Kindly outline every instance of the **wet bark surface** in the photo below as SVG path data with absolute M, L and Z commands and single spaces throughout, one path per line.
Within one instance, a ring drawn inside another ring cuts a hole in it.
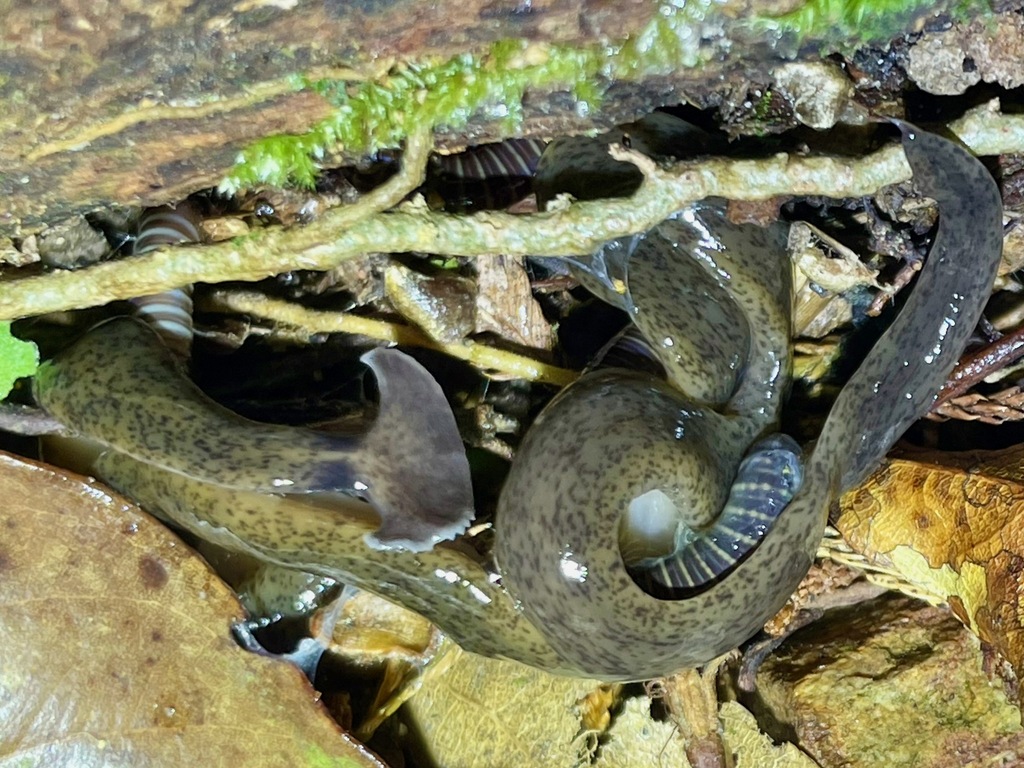
M 641 0 L 441 0 L 427 4 L 416 0 L 306 3 L 295 0 L 219 0 L 201 4 L 112 0 L 99 5 L 75 0 L 32 2 L 3 2 L 4 36 L 0 46 L 0 192 L 6 204 L 0 212 L 0 236 L 22 238 L 70 217 L 114 204 L 155 205 L 219 183 L 245 146 L 260 137 L 303 132 L 334 109 L 320 94 L 299 85 L 323 78 L 351 83 L 380 79 L 403 61 L 442 61 L 460 53 L 485 51 L 498 40 L 523 39 L 541 46 L 611 44 L 637 34 L 659 13 L 658 5 Z M 769 16 L 801 7 L 801 2 L 729 0 L 697 25 L 694 44 L 705 64 L 652 75 L 639 71 L 626 82 L 602 82 L 604 98 L 597 109 L 583 110 L 567 90 L 527 90 L 520 134 L 547 137 L 630 120 L 654 107 L 687 101 L 703 107 L 717 107 L 729 121 L 763 93 L 772 64 L 799 51 L 752 33 L 747 22 L 756 13 Z M 439 144 L 450 148 L 505 137 L 510 127 L 495 116 L 475 115 L 467 126 L 438 134 Z M 906 22 L 905 30 L 948 25 L 948 18 L 933 9 Z
M 6 106 L 0 120 L 0 192 L 7 203 L 0 215 L 0 231 L 29 233 L 44 223 L 109 203 L 156 204 L 217 183 L 245 144 L 265 135 L 300 132 L 327 115 L 332 107 L 315 92 L 295 90 L 295 76 L 329 77 L 356 81 L 380 75 L 396 60 L 427 56 L 445 57 L 510 37 L 569 43 L 595 41 L 612 29 L 618 38 L 648 21 L 652 8 L 638 1 L 588 8 L 578 0 L 541 0 L 521 5 L 490 0 L 304 3 L 219 0 L 201 4 L 120 0 L 101 4 L 66 0 L 35 3 L 14 3 L 4 11 L 5 41 L 0 46 L 0 101 Z M 550 120 L 551 106 L 538 101 L 529 113 L 525 130 L 542 123 L 548 131 L 572 126 Z

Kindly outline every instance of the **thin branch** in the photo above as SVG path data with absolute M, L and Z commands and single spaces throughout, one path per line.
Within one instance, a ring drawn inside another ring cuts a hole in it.
M 964 355 L 949 376 L 946 383 L 936 396 L 933 406 L 933 410 L 962 395 L 989 376 L 1002 370 L 1024 356 L 1024 324 L 1016 329 L 984 347 L 972 351 Z
M 196 282 L 220 282 L 230 280 L 259 280 L 290 269 L 320 269 L 307 261 L 303 253 L 312 252 L 361 222 L 397 205 L 423 183 L 430 154 L 433 148 L 432 133 L 429 129 L 420 129 L 409 135 L 401 169 L 396 175 L 352 204 L 338 207 L 306 227 L 269 230 L 223 243 L 208 246 L 184 245 L 74 271 L 56 271 L 45 275 L 0 284 L 0 320 L 57 311 L 58 307 L 73 309 L 104 304 L 114 300 L 149 295 Z M 293 266 L 280 268 L 289 261 Z
M 562 256 L 589 253 L 606 240 L 647 229 L 690 202 L 713 196 L 742 200 L 762 200 L 783 194 L 857 198 L 911 177 L 902 149 L 894 144 L 864 158 L 854 160 L 825 157 L 804 158 L 781 154 L 762 160 L 712 160 L 701 163 L 685 163 L 664 172 L 639 155 L 617 148 L 612 154 L 639 164 L 646 179 L 633 198 L 582 202 L 557 210 L 526 216 L 494 212 L 466 216 L 437 213 L 416 205 L 368 216 L 366 211 L 379 208 L 382 197 L 407 186 L 431 150 L 429 134 L 410 135 L 404 170 L 395 179 L 353 205 L 333 210 L 308 226 L 286 230 L 268 229 L 220 245 L 179 247 L 75 271 L 64 271 L 0 284 L 0 320 L 95 305 L 174 288 L 194 282 L 253 281 L 294 269 L 329 270 L 346 260 L 368 252 L 423 252 L 446 256 L 493 254 Z M 1024 116 L 1002 115 L 986 104 L 951 126 L 968 147 L 982 155 L 1024 151 Z
M 235 291 L 216 291 L 211 298 L 214 304 L 233 312 L 248 314 L 296 328 L 306 335 L 321 333 L 347 333 L 361 335 L 391 343 L 438 350 L 450 356 L 470 363 L 482 371 L 500 374 L 509 377 L 562 386 L 569 384 L 579 376 L 576 372 L 544 363 L 522 355 L 469 341 L 451 344 L 440 344 L 413 327 L 337 312 L 314 311 L 293 303 L 267 297 L 261 294 Z

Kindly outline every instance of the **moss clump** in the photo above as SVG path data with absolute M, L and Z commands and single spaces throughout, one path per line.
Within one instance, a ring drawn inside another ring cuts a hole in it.
M 259 184 L 311 186 L 319 163 L 328 153 L 341 149 L 351 153 L 367 153 L 383 147 L 395 147 L 412 129 L 424 124 L 458 129 L 477 113 L 504 120 L 510 134 L 522 120 L 522 98 L 527 88 L 565 88 L 571 91 L 583 110 L 597 108 L 609 80 L 626 80 L 698 64 L 702 24 L 714 5 L 713 0 L 699 0 L 677 6 L 664 5 L 648 26 L 635 37 L 614 45 L 571 46 L 534 44 L 521 40 L 500 40 L 483 53 L 463 53 L 445 60 L 408 62 L 396 67 L 382 80 L 356 83 L 327 80 L 305 83 L 334 103 L 337 111 L 302 135 L 273 136 L 254 143 L 241 153 L 221 187 L 228 191 Z
M 823 49 L 846 51 L 853 50 L 866 43 L 890 39 L 908 30 L 916 18 L 946 10 L 954 18 L 965 17 L 971 14 L 991 14 L 990 0 L 952 0 L 948 4 L 931 0 L 807 0 L 798 8 L 786 14 L 773 17 L 766 16 L 756 17 L 750 21 L 751 28 L 760 34 L 776 34 L 783 49 L 790 43 L 800 44 L 812 39 Z
M 486 52 L 461 54 L 448 58 L 402 63 L 380 80 L 357 82 L 326 80 L 303 82 L 304 87 L 316 90 L 335 104 L 336 112 L 302 135 L 275 136 L 261 140 L 245 148 L 221 186 L 226 192 L 262 184 L 311 186 L 325 156 L 343 150 L 350 154 L 369 153 L 384 147 L 395 147 L 413 130 L 424 125 L 459 129 L 476 113 L 505 121 L 507 133 L 512 135 L 522 120 L 522 99 L 526 89 L 570 89 L 583 111 L 598 107 L 609 82 L 634 80 L 701 65 L 701 41 L 711 24 L 722 21 L 716 13 L 717 0 L 676 0 L 662 5 L 649 23 L 638 34 L 617 43 L 576 47 L 507 40 L 496 42 Z M 810 38 L 852 46 L 897 34 L 914 14 L 934 6 L 934 0 L 810 0 L 797 10 L 775 18 L 759 17 L 746 21 L 746 26 L 773 46 Z M 958 14 L 989 8 L 986 0 L 956 0 Z

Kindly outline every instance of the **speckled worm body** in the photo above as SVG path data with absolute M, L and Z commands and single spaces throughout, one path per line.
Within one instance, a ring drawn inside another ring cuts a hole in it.
M 329 461 L 362 460 L 363 454 L 340 457 L 311 438 L 299 450 L 270 426 L 245 424 L 200 399 L 160 355 L 159 344 L 119 323 L 99 328 L 41 370 L 36 389 L 39 401 L 70 426 L 109 445 L 96 467 L 103 478 L 198 534 L 277 563 L 328 575 L 374 590 L 430 617 L 467 650 L 509 658 L 561 673 L 622 680 L 651 678 L 705 662 L 749 638 L 780 607 L 807 571 L 821 536 L 831 499 L 864 479 L 909 424 L 924 414 L 968 341 L 990 291 L 1002 245 L 1001 199 L 986 168 L 958 145 L 900 123 L 916 187 L 939 203 L 940 221 L 931 252 L 904 309 L 841 392 L 815 445 L 804 452 L 801 479 L 757 546 L 683 600 L 657 600 L 638 586 L 623 557 L 622 521 L 634 499 L 647 494 L 700 499 L 709 510 L 726 501 L 738 467 L 756 440 L 773 434 L 785 384 L 788 341 L 778 339 L 787 269 L 775 232 L 730 226 L 715 206 L 701 203 L 636 239 L 609 245 L 601 258 L 581 263 L 579 277 L 601 296 L 626 306 L 667 372 L 669 381 L 614 369 L 597 369 L 559 395 L 536 421 L 521 447 L 499 506 L 496 555 L 499 573 L 456 543 L 420 553 L 370 550 L 361 539 L 375 524 L 339 515 L 321 477 Z M 407 440 L 379 441 L 377 463 L 385 484 L 401 485 L 412 478 L 394 467 L 416 465 Z M 694 309 L 677 295 L 700 270 L 721 273 L 699 290 L 708 299 Z M 430 456 L 420 472 L 443 486 L 448 476 L 433 473 Z M 318 493 L 281 494 L 280 480 Z M 397 419 L 393 427 L 412 440 L 415 433 Z M 404 372 L 383 372 L 397 387 Z M 759 469 L 745 479 L 756 486 Z
M 671 496 L 690 474 L 678 479 L 675 415 L 693 410 L 687 400 L 666 398 L 661 439 L 648 437 L 642 451 L 616 440 L 640 415 L 614 410 L 619 398 L 606 398 L 596 410 L 570 402 L 566 392 L 534 424 L 506 486 L 504 512 L 517 520 L 508 533 L 499 529 L 498 556 L 508 587 L 559 654 L 599 677 L 621 676 L 629 669 L 639 678 L 705 662 L 751 636 L 783 604 L 808 569 L 824 527 L 829 501 L 864 479 L 908 425 L 924 414 L 968 341 L 988 297 L 1001 251 L 1001 200 L 995 184 L 983 165 L 961 148 L 940 137 L 900 125 L 917 188 L 940 204 L 940 224 L 929 259 L 899 318 L 876 345 L 835 402 L 820 437 L 805 459 L 803 480 L 798 492 L 752 552 L 709 588 L 679 601 L 654 600 L 637 587 L 623 562 L 616 539 L 618 521 L 638 493 L 661 487 Z M 621 473 L 572 472 L 573 466 L 597 467 L 595 456 L 612 452 Z M 586 432 L 597 444 L 582 440 L 577 428 L 592 421 L 599 410 L 614 428 Z M 557 434 L 573 434 L 581 449 L 550 441 Z M 661 328 L 674 339 L 697 326 Z M 539 463 L 530 461 L 537 446 L 548 452 Z M 720 431 L 709 445 L 721 446 Z M 602 497 L 616 500 L 607 506 L 599 501 Z
M 343 435 L 251 422 L 214 403 L 182 374 L 179 363 L 186 358 L 192 339 L 190 290 L 175 290 L 133 300 L 139 320 L 119 317 L 94 328 L 60 357 L 40 369 L 35 383 L 38 401 L 81 434 L 148 467 L 180 474 L 217 486 L 284 495 L 297 494 L 315 502 L 370 514 L 354 500 L 369 502 L 381 524 L 366 535 L 367 544 L 420 550 L 464 531 L 472 516 L 473 508 L 468 463 L 451 411 L 440 387 L 420 364 L 397 350 L 375 349 L 363 355 L 363 361 L 376 375 L 382 406 L 371 428 L 361 435 Z M 161 246 L 199 240 L 198 216 L 187 202 L 179 206 L 147 209 L 140 218 L 134 253 L 144 253 Z M 417 464 L 423 455 L 438 463 L 449 482 L 439 484 Z M 399 479 L 395 466 L 407 463 L 398 445 L 408 445 L 410 464 Z M 93 397 L 84 381 L 100 387 L 104 397 Z M 149 350 L 135 359 L 132 352 L 138 350 Z

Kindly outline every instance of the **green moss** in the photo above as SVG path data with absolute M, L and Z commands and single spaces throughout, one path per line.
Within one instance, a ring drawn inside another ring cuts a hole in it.
M 322 144 L 312 133 L 302 136 L 294 136 L 282 135 L 269 137 L 256 141 L 238 158 L 236 162 L 245 164 L 245 171 L 252 181 L 261 180 L 271 181 L 289 179 L 299 186 L 308 188 L 312 187 L 319 169 L 316 160 L 322 156 Z
M 670 4 L 662 5 L 647 26 L 636 35 L 623 41 L 609 61 L 610 75 L 616 79 L 628 80 L 640 76 L 661 73 L 669 73 L 680 68 L 694 68 L 701 63 L 699 51 L 704 22 L 714 16 L 716 7 L 721 4 L 715 0 L 675 0 Z
M 342 149 L 353 154 L 371 152 L 379 148 L 396 146 L 411 129 L 424 123 L 458 129 L 478 112 L 504 121 L 506 132 L 513 133 L 522 120 L 522 97 L 528 88 L 564 88 L 571 91 L 584 110 L 597 109 L 609 80 L 627 80 L 697 64 L 701 25 L 713 6 L 713 0 L 700 0 L 677 7 L 666 4 L 639 35 L 615 45 L 594 45 L 578 48 L 559 45 L 533 45 L 521 40 L 496 41 L 485 53 L 463 53 L 445 60 L 436 59 L 399 64 L 380 81 L 352 83 L 326 80 L 305 83 L 335 104 L 335 113 L 301 136 L 277 136 L 258 141 L 244 150 L 221 187 L 229 191 L 260 184 L 311 186 L 319 163 L 328 153 Z
M 569 89 L 584 111 L 598 108 L 609 82 L 636 80 L 702 64 L 700 43 L 707 23 L 716 21 L 717 0 L 674 0 L 661 6 L 647 26 L 634 36 L 615 43 L 579 47 L 533 44 L 520 40 L 502 40 L 481 53 L 467 52 L 452 57 L 401 63 L 380 80 L 368 82 L 303 81 L 303 86 L 321 93 L 336 107 L 334 113 L 305 134 L 266 138 L 247 147 L 221 185 L 226 192 L 262 184 L 312 186 L 321 161 L 333 153 L 361 154 L 396 145 L 414 128 L 425 124 L 458 130 L 477 114 L 503 120 L 505 133 L 513 134 L 522 121 L 522 99 L 526 89 Z M 814 38 L 826 44 L 853 47 L 873 40 L 886 39 L 903 30 L 915 14 L 934 7 L 934 0 L 810 0 L 798 9 L 780 17 L 755 17 L 744 26 L 773 46 Z M 955 0 L 958 15 L 989 8 L 986 0 Z
M 441 257 L 429 259 L 429 263 L 434 267 L 440 270 L 451 271 L 460 269 L 461 264 L 458 258 L 454 257 L 440 258 Z
M 764 120 L 768 119 L 771 113 L 771 109 L 773 100 L 773 93 L 771 89 L 766 89 L 754 107 L 754 114 L 756 119 L 760 120 Z
M 787 36 L 798 44 L 812 39 L 824 49 L 852 50 L 866 43 L 888 40 L 908 30 L 916 18 L 946 10 L 954 19 L 974 14 L 992 12 L 989 0 L 954 0 L 947 2 L 932 0 L 808 0 L 797 9 L 776 17 L 761 16 L 749 20 L 750 27 L 757 32 Z

